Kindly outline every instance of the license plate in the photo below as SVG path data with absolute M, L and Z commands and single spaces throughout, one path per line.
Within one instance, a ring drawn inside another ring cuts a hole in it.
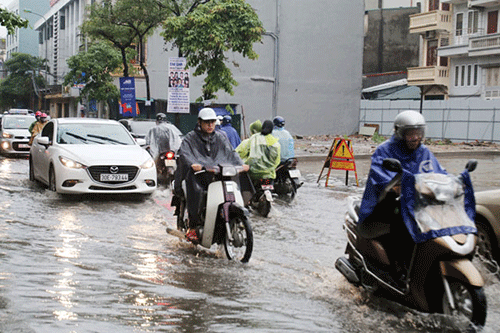
M 165 159 L 164 162 L 166 167 L 175 167 L 176 165 L 176 161 L 174 160 L 169 159 Z
M 265 190 L 273 190 L 274 188 L 274 186 L 272 185 L 261 185 L 262 189 Z
M 296 169 L 292 169 L 294 170 L 289 170 L 289 174 L 291 178 L 299 178 L 301 175 L 300 170 Z
M 128 181 L 128 174 L 101 174 L 100 177 L 100 181 Z
M 27 144 L 18 144 L 18 148 L 24 149 L 28 149 L 31 147 Z

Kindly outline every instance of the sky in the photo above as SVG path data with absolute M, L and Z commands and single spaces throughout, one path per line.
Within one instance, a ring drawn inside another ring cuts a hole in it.
M 389 8 L 396 7 L 394 8 L 401 7 L 406 7 L 415 6 L 416 2 L 420 2 L 422 0 L 383 0 L 384 7 L 391 7 Z M 0 7 L 4 8 L 13 1 L 11 0 L 0 0 Z M 5 37 L 7 33 L 5 28 L 4 27 L 0 27 L 0 37 Z M 48 0 L 35 0 L 38 1 L 50 1 Z M 351 1 L 349 0 L 343 0 L 346 1 Z

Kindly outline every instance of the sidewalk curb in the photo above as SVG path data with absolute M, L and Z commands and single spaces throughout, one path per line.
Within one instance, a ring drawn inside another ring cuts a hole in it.
M 455 158 L 467 156 L 469 158 L 479 158 L 500 156 L 500 151 L 489 150 L 481 151 L 465 151 L 443 152 L 432 152 L 437 158 L 441 157 L 446 158 Z M 312 154 L 310 155 L 297 155 L 296 157 L 299 162 L 324 162 L 327 156 L 318 154 Z M 371 158 L 371 154 L 365 154 L 361 155 L 355 155 L 353 160 L 365 160 Z

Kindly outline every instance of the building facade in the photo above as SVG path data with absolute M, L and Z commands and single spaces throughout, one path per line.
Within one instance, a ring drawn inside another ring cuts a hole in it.
M 336 2 L 329 0 L 272 0 L 248 0 L 259 16 L 266 30 L 261 43 L 254 46 L 260 58 L 255 61 L 244 59 L 238 54 L 228 54 L 228 60 L 238 85 L 233 96 L 220 92 L 216 103 L 239 104 L 237 111 L 244 116 L 244 127 L 257 119 L 271 119 L 277 115 L 285 117 L 288 129 L 295 134 L 309 135 L 316 134 L 349 134 L 357 132 L 362 76 L 364 0 Z M 93 0 L 58 0 L 45 15 L 45 20 L 39 20 L 34 27 L 40 31 L 40 56 L 47 54 L 55 82 L 60 84 L 67 70 L 66 59 L 85 48 L 85 38 L 81 38 L 78 28 L 85 18 L 85 6 L 91 4 Z M 151 86 L 151 95 L 154 100 L 166 100 L 168 96 L 168 58 L 177 56 L 177 52 L 164 42 L 157 32 L 147 40 L 147 63 Z M 51 116 L 74 116 L 76 111 L 71 102 L 73 88 L 51 96 Z M 193 103 L 200 96 L 204 77 L 193 77 L 190 81 L 190 99 Z M 146 98 L 145 83 L 140 77 L 136 77 L 136 97 Z M 97 116 L 106 117 L 105 112 Z M 162 113 L 166 110 L 155 110 Z
M 12 12 L 29 21 L 29 27 L 20 29 L 16 27 L 14 35 L 8 34 L 6 38 L 6 59 L 10 58 L 12 54 L 16 52 L 29 54 L 33 56 L 39 56 L 38 39 L 38 32 L 33 28 L 36 22 L 40 17 L 37 15 L 42 15 L 49 9 L 49 1 L 18 0 L 14 0 L 8 5 L 7 9 Z M 33 13 L 26 12 L 25 10 L 32 11 Z
M 452 30 L 448 37 L 448 43 L 442 45 L 438 50 L 438 56 L 450 58 L 449 98 L 464 98 L 477 97 L 483 99 L 500 99 L 500 42 L 499 19 L 500 1 L 470 0 L 443 0 L 444 3 L 449 3 L 453 5 Z

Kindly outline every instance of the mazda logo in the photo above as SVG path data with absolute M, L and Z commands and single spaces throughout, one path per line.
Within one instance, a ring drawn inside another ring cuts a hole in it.
M 110 167 L 110 171 L 113 175 L 114 174 L 118 173 L 119 169 L 118 166 L 112 166 Z

